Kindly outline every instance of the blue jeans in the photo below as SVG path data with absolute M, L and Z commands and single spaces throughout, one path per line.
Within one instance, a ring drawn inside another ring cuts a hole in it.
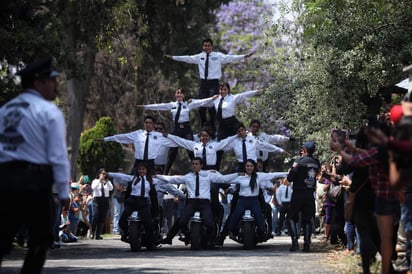
M 271 204 L 272 210 L 272 232 L 275 232 L 277 226 L 279 211 L 279 207 L 280 206 L 276 205 Z
M 113 217 L 113 232 L 116 233 L 120 233 L 120 231 L 118 223 L 120 219 L 121 214 L 123 213 L 124 207 L 124 202 L 119 202 L 114 196 L 113 201 L 113 212 L 114 210 Z
M 347 250 L 353 250 L 354 248 L 355 235 L 355 231 L 353 223 L 351 222 L 346 221 L 345 223 L 344 230 L 347 240 L 347 247 L 346 245 Z

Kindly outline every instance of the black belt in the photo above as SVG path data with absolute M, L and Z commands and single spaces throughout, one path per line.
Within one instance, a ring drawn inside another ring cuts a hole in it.
M 236 116 L 229 116 L 231 117 L 223 118 L 219 121 L 230 121 L 237 118 L 234 117 Z
M 145 197 L 132 195 L 129 197 L 136 199 L 143 200 L 150 199 L 147 197 Z
M 51 171 L 51 166 L 49 165 L 41 164 L 37 164 L 24 161 L 11 161 L 13 162 L 9 162 L 1 163 L 0 166 L 1 169 L 5 169 L 24 170 L 28 170 L 37 172 L 50 171 Z
M 201 79 L 202 82 L 214 82 L 219 81 L 219 79 Z
M 184 122 L 182 123 L 175 123 L 175 126 L 190 126 L 190 122 Z

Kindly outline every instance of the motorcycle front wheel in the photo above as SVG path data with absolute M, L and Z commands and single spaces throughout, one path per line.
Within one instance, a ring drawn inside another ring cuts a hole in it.
M 253 249 L 254 248 L 256 243 L 255 240 L 255 227 L 254 222 L 243 222 L 243 241 L 244 249 L 249 250 Z
M 132 251 L 135 252 L 140 250 L 142 245 L 142 236 L 141 238 L 142 223 L 138 222 L 131 222 L 129 226 L 129 236 L 130 246 Z
M 200 250 L 202 247 L 202 223 L 198 222 L 192 222 L 190 225 L 190 233 L 191 249 L 194 250 Z

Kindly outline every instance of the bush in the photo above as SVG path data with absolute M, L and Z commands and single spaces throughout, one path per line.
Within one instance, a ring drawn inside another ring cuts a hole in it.
M 80 139 L 80 149 L 78 161 L 79 168 L 83 174 L 88 174 L 93 178 L 99 168 L 104 167 L 109 171 L 113 171 L 120 167 L 124 166 L 124 154 L 121 144 L 114 142 L 101 142 L 95 141 L 96 139 L 117 134 L 113 121 L 108 117 L 101 117 L 96 123 L 96 125 L 83 133 Z

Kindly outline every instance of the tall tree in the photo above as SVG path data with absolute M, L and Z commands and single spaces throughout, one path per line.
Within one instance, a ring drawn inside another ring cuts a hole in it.
M 296 96 L 286 117 L 293 127 L 293 133 L 304 139 L 310 138 L 317 140 L 326 156 L 328 149 L 327 142 L 330 131 L 334 126 L 347 128 L 351 130 L 358 127 L 362 118 L 379 113 L 382 99 L 390 86 L 402 79 L 402 67 L 408 65 L 412 60 L 411 14 L 406 12 L 407 3 L 400 1 L 331 1 L 327 0 L 307 1 L 295 0 L 292 7 L 296 19 L 293 24 L 285 25 L 280 22 L 275 29 L 278 35 L 286 35 L 290 40 L 288 59 L 290 63 L 290 73 L 292 80 L 285 90 Z

